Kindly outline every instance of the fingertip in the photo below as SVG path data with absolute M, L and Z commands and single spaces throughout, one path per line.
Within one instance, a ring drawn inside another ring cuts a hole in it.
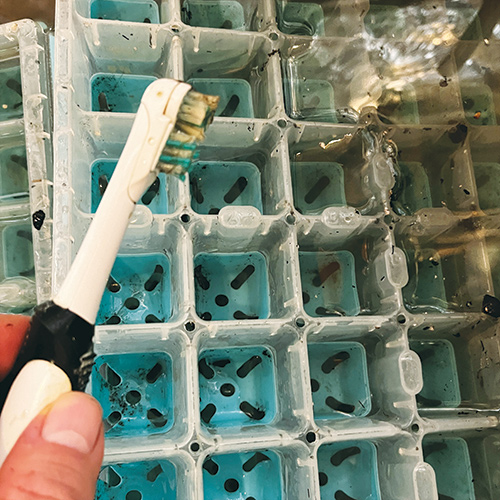
M 29 327 L 31 318 L 29 316 L 0 314 L 0 381 L 5 377 L 12 367 L 22 345 Z

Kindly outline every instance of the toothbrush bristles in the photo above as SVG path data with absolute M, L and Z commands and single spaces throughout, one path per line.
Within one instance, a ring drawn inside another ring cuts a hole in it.
M 192 90 L 187 93 L 184 99 L 179 111 L 174 129 L 170 135 L 160 158 L 160 170 L 168 173 L 177 175 L 181 177 L 188 171 L 192 161 L 198 158 L 196 148 L 198 142 L 204 140 L 207 127 L 212 123 L 219 100 L 219 97 L 206 95 Z

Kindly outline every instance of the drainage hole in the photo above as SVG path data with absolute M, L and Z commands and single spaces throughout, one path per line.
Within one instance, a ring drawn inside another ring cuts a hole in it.
M 195 330 L 195 323 L 191 321 L 190 321 L 185 324 L 185 329 L 189 332 L 191 332 Z
M 191 451 L 196 453 L 197 452 L 200 450 L 200 446 L 198 442 L 193 442 L 192 444 L 191 442 L 190 449 Z
M 228 492 L 232 493 L 237 491 L 239 487 L 239 484 L 237 480 L 235 479 L 229 479 L 225 481 L 224 486 L 225 490 Z
M 420 428 L 420 426 L 416 423 L 411 426 L 411 430 L 416 433 L 419 432 Z
M 134 405 L 140 402 L 141 398 L 141 394 L 138 391 L 134 390 L 130 390 L 126 395 L 126 399 L 129 404 Z
M 404 314 L 399 314 L 401 315 L 398 315 L 397 319 L 398 323 L 402 324 L 406 323 L 406 318 Z
M 126 299 L 124 304 L 127 309 L 131 310 L 135 310 L 139 307 L 140 303 L 138 299 L 134 297 L 130 297 Z
M 305 326 L 305 320 L 302 318 L 300 317 L 296 319 L 295 323 L 297 327 L 301 328 Z
M 225 295 L 220 294 L 222 295 L 217 295 L 215 299 L 215 302 L 218 306 L 223 307 L 227 305 L 229 301 L 228 297 Z
M 232 384 L 228 383 L 224 383 L 220 388 L 220 391 L 223 396 L 228 397 L 232 396 L 235 392 L 235 388 Z
M 126 500 L 142 500 L 142 495 L 139 491 L 135 490 L 130 490 L 126 495 Z
M 308 443 L 312 443 L 315 442 L 316 438 L 316 434 L 313 432 L 311 431 L 306 434 L 306 440 Z
M 188 223 L 190 220 L 190 216 L 187 214 L 182 214 L 180 218 L 183 223 Z

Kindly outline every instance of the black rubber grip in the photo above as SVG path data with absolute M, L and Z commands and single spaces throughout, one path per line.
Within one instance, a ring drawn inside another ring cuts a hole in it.
M 94 326 L 69 310 L 61 308 L 52 302 L 47 302 L 36 307 L 31 320 L 31 324 L 14 366 L 7 376 L 0 385 L 0 412 L 9 390 L 15 378 L 28 361 L 39 359 L 51 362 L 61 368 L 69 377 L 74 390 L 83 391 L 88 383 L 94 360 L 93 344 Z

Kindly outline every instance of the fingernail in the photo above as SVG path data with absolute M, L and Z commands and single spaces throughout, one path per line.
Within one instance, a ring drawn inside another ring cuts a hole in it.
M 72 392 L 64 395 L 59 398 L 50 409 L 45 421 L 42 432 L 42 436 L 44 440 L 74 449 L 82 453 L 87 454 L 93 449 L 100 431 L 102 420 L 102 411 L 98 403 L 91 397 L 83 393 Z

